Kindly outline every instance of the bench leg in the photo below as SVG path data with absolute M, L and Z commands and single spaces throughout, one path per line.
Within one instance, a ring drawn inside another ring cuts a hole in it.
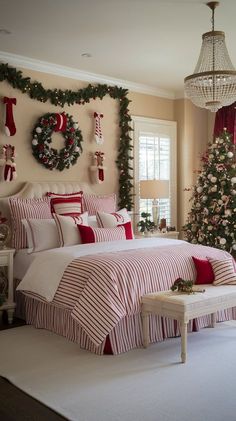
M 142 322 L 143 340 L 143 345 L 145 348 L 148 347 L 149 343 L 149 320 L 148 313 L 143 313 L 141 314 L 142 318 Z
M 216 324 L 216 313 L 212 313 L 211 316 L 211 323 L 210 327 L 214 328 Z
M 183 322 L 185 321 L 181 322 L 181 355 L 181 359 L 182 363 L 184 363 L 186 362 L 187 354 L 187 328 L 188 322 Z

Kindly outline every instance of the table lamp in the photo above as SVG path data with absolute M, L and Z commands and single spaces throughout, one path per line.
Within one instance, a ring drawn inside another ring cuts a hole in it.
M 158 216 L 159 199 L 168 198 L 169 198 L 169 180 L 141 180 L 140 183 L 140 198 L 143 199 L 151 199 L 153 200 L 152 205 L 152 211 L 153 221 L 156 227 L 157 225 L 158 227 L 158 222 L 159 214 Z

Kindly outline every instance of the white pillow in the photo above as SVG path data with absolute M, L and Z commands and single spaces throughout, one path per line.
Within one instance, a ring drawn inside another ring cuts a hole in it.
M 55 214 L 53 214 L 56 224 L 59 236 L 60 247 L 70 246 L 72 245 L 81 244 L 81 239 L 79 231 L 77 227 L 77 225 L 83 224 L 82 225 L 88 226 L 88 212 L 83 213 L 77 216 L 67 216 Z
M 99 226 L 97 220 L 96 215 L 91 215 L 93 216 L 88 216 L 88 226 L 90 226 L 94 228 L 98 228 Z
M 50 249 L 57 248 L 59 247 L 59 239 L 57 227 L 54 219 L 23 219 L 22 222 L 25 228 L 27 237 L 28 249 L 28 253 L 37 252 Z
M 130 215 L 128 213 L 126 208 L 124 208 L 120 210 L 113 213 L 97 212 L 96 215 L 98 226 L 104 228 L 111 228 L 116 227 L 122 224 L 124 224 L 131 221 Z

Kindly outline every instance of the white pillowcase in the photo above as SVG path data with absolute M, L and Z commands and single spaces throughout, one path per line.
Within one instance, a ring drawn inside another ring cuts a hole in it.
M 111 228 L 116 227 L 122 224 L 124 224 L 131 221 L 130 215 L 128 213 L 126 208 L 124 208 L 120 210 L 113 213 L 97 212 L 96 215 L 98 226 L 104 228 Z
M 26 231 L 28 247 L 28 253 L 31 253 L 60 247 L 59 246 L 59 239 L 57 227 L 54 219 L 23 219 L 22 222 Z
M 90 226 L 94 228 L 98 228 L 99 226 L 97 220 L 96 215 L 91 215 L 93 216 L 88 216 L 88 226 Z
M 56 224 L 59 236 L 60 247 L 73 246 L 71 245 L 81 244 L 81 239 L 79 231 L 77 227 L 77 225 L 83 225 L 88 226 L 88 212 L 83 213 L 77 216 L 67 216 L 55 214 L 53 214 Z

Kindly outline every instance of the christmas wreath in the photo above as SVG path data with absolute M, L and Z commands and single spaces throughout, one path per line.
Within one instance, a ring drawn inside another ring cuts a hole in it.
M 47 168 L 51 170 L 56 169 L 61 171 L 75 164 L 82 151 L 81 143 L 83 140 L 81 132 L 78 127 L 78 123 L 73 121 L 73 117 L 68 114 L 62 113 L 48 113 L 40 117 L 33 131 L 32 149 L 35 159 Z M 65 141 L 65 146 L 58 151 L 57 149 L 50 147 L 53 132 L 61 132 Z

